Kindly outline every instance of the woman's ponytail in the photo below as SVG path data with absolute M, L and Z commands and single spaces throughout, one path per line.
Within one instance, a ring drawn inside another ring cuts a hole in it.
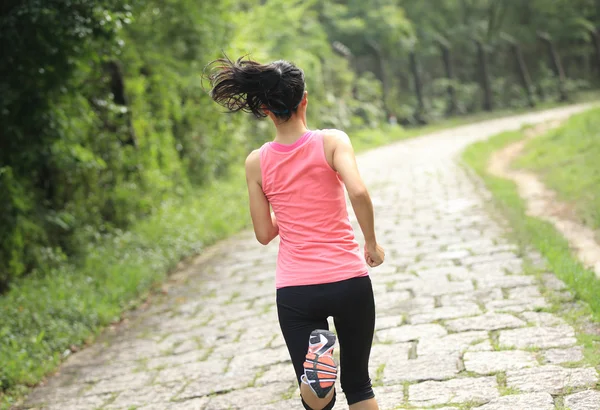
M 211 85 L 210 96 L 217 102 L 233 112 L 241 111 L 248 112 L 259 118 L 266 116 L 263 106 L 280 118 L 289 119 L 303 98 L 304 88 L 304 73 L 288 61 L 277 61 L 270 64 L 264 65 L 254 61 L 241 58 L 234 62 L 227 58 L 222 58 L 214 61 L 207 66 L 208 70 L 207 77 Z

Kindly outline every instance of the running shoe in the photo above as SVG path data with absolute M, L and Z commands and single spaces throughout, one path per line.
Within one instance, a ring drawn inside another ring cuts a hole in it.
M 337 365 L 333 357 L 333 353 L 336 337 L 334 333 L 330 331 L 317 329 L 312 332 L 309 339 L 309 343 L 308 352 L 304 364 L 304 375 L 302 375 L 301 381 L 309 386 L 318 398 L 325 398 L 334 386 L 337 376 Z

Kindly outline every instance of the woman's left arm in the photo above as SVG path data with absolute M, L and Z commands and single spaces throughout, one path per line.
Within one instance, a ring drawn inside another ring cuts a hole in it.
M 251 153 L 246 160 L 245 166 L 249 197 L 250 211 L 256 238 L 261 244 L 266 245 L 272 241 L 278 234 L 279 230 L 275 216 L 270 211 L 270 205 L 261 187 L 262 180 L 260 166 L 260 158 L 259 151 L 257 150 Z

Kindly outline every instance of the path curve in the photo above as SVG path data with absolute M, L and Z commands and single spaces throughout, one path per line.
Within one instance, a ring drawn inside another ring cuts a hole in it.
M 554 409 L 555 398 L 575 410 L 600 409 L 597 370 L 580 365 L 560 366 L 581 360 L 581 349 L 577 347 L 573 328 L 553 314 L 538 312 L 549 304 L 542 297 L 534 277 L 521 274 L 522 261 L 514 246 L 503 237 L 504 227 L 488 216 L 485 205 L 490 193 L 459 164 L 459 153 L 469 144 L 502 131 L 518 129 L 525 124 L 566 117 L 587 107 L 573 106 L 459 127 L 369 151 L 359 157 L 359 165 L 372 194 L 380 239 L 388 254 L 387 263 L 372 271 L 377 307 L 377 327 L 370 366 L 381 408 L 454 409 L 469 404 L 483 410 Z M 274 302 L 274 268 L 277 244 L 262 248 L 248 231 L 218 244 L 170 280 L 168 294 L 145 308 L 131 314 L 127 323 L 101 337 L 96 344 L 70 357 L 56 376 L 34 391 L 22 408 L 55 410 L 128 409 L 159 410 L 300 409 L 293 371 L 279 330 Z M 545 286 L 560 290 L 565 286 L 551 275 L 545 275 Z M 335 409 L 347 408 L 342 393 Z
M 520 196 L 525 200 L 527 207 L 527 214 L 550 222 L 567 240 L 585 267 L 595 272 L 600 280 L 600 244 L 596 239 L 597 235 L 595 231 L 582 223 L 576 214 L 572 206 L 559 199 L 557 193 L 546 186 L 535 173 L 521 169 L 512 169 L 511 165 L 522 153 L 528 141 L 561 126 L 561 121 L 553 121 L 549 123 L 542 123 L 528 130 L 524 139 L 511 144 L 491 156 L 488 170 L 491 174 L 502 178 L 512 180 L 517 186 Z

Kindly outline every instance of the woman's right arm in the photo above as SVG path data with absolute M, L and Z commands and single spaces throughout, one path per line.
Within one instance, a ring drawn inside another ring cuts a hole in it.
M 344 183 L 359 224 L 365 240 L 365 258 L 368 264 L 373 267 L 383 263 L 385 254 L 382 248 L 378 245 L 375 232 L 374 223 L 374 213 L 371 198 L 359 172 L 355 157 L 354 151 L 349 137 L 343 131 L 328 131 L 329 146 L 332 148 L 332 157 L 331 155 L 333 169 L 340 175 Z

